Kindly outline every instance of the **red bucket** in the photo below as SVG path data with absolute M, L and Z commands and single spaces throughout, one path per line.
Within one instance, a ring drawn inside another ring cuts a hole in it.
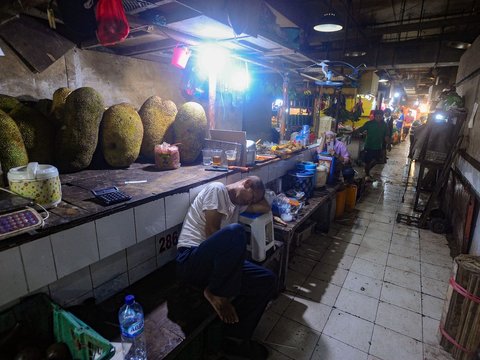
M 185 69 L 186 66 L 190 56 L 191 56 L 191 52 L 189 48 L 185 46 L 178 46 L 178 45 L 174 48 L 173 52 L 173 56 L 171 60 L 171 64 L 178 68 L 183 69 Z

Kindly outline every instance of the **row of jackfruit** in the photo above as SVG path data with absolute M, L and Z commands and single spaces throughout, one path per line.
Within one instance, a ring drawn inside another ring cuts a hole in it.
M 23 103 L 13 97 L 0 94 L 0 162 L 5 175 L 10 168 L 26 165 L 31 160 L 44 164 L 53 164 L 63 173 L 76 172 L 90 167 L 127 167 L 140 156 L 149 161 L 154 161 L 154 146 L 165 141 L 171 143 L 181 143 L 180 154 L 182 163 L 192 163 L 197 159 L 202 149 L 207 129 L 207 121 L 205 111 L 200 104 L 193 102 L 184 103 L 178 110 L 174 102 L 155 96 L 148 98 L 137 112 L 132 105 L 125 103 L 114 105 L 105 110 L 102 96 L 91 87 L 82 87 L 73 91 L 67 88 L 56 89 L 52 100 L 43 99 L 33 103 Z

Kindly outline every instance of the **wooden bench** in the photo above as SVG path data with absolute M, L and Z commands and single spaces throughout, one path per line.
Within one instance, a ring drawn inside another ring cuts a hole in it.
M 114 296 L 95 306 L 93 298 L 81 305 L 72 307 L 68 309 L 107 339 L 113 342 L 119 342 L 118 310 L 123 304 L 125 294 L 134 294 L 138 302 L 142 305 L 145 315 L 145 333 L 147 341 L 148 360 L 173 359 L 192 359 L 205 351 L 207 346 L 205 339 L 198 340 L 206 329 L 210 325 L 216 320 L 218 325 L 217 329 L 221 328 L 218 318 L 212 307 L 203 296 L 202 291 L 183 285 L 176 281 L 175 270 L 175 262 L 172 261 Z M 285 265 L 285 248 L 283 243 L 277 241 L 275 249 L 271 249 L 262 265 L 279 274 L 279 278 L 285 278 L 281 274 L 286 271 Z M 284 283 L 278 283 L 278 292 L 284 288 Z M 220 336 L 220 331 L 213 332 Z

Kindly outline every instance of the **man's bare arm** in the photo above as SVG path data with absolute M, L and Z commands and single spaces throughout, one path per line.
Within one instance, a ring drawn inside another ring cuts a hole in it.
M 222 218 L 223 218 L 223 215 L 216 210 L 206 210 L 204 211 L 206 220 L 205 229 L 206 237 L 208 238 L 209 237 L 217 231 L 220 230 Z
M 270 211 L 271 209 L 271 207 L 264 197 L 263 199 L 256 203 L 249 205 L 248 208 L 244 211 L 255 213 L 266 213 Z

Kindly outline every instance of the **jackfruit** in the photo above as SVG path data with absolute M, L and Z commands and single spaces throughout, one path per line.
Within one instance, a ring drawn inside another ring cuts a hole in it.
M 7 113 L 9 112 L 18 105 L 20 104 L 20 101 L 18 100 L 14 97 L 8 95 L 0 94 L 0 110 L 2 110 Z
M 117 105 L 114 105 L 104 112 L 103 118 L 101 124 L 101 139 L 104 158 L 109 165 L 115 167 L 127 167 L 136 160 L 139 154 L 143 136 L 143 126 L 140 116 L 132 105 L 126 103 L 122 103 Z
M 187 102 L 180 107 L 174 122 L 173 127 L 175 139 L 175 142 L 180 143 L 179 147 L 180 151 L 180 158 L 182 163 L 193 163 L 198 157 L 204 145 L 204 142 L 207 130 L 207 120 L 205 112 L 202 106 L 195 102 Z
M 72 91 L 73 90 L 65 87 L 63 87 L 56 90 L 53 95 L 51 108 L 50 111 L 51 117 L 57 127 L 61 126 L 63 122 L 65 106 L 66 100 Z
M 100 94 L 92 88 L 88 87 L 83 87 L 75 90 L 68 96 L 65 105 L 63 124 L 57 132 L 55 142 L 55 155 L 56 159 L 55 163 L 61 172 L 70 172 L 79 171 L 88 167 L 98 142 L 99 125 L 104 111 L 104 103 Z
M 4 174 L 7 174 L 10 169 L 14 167 L 23 166 L 28 164 L 28 155 L 19 128 L 15 122 L 9 115 L 0 109 L 0 161 Z
M 44 115 L 50 122 L 51 114 L 50 116 L 52 104 L 52 100 L 48 99 L 41 99 L 35 104 L 34 108 Z
M 143 123 L 144 133 L 140 154 L 150 160 L 154 160 L 154 146 L 162 143 L 165 142 L 173 143 L 173 135 L 172 124 L 177 114 L 177 108 L 174 102 L 170 100 L 163 100 L 157 96 L 152 96 L 146 100 L 140 109 L 139 114 Z
M 54 160 L 54 147 L 55 131 L 53 126 L 48 119 L 43 116 L 39 111 L 26 105 L 20 104 L 13 109 L 9 114 L 10 117 L 14 119 L 21 133 L 28 155 L 29 160 L 38 162 L 42 164 L 52 164 Z

